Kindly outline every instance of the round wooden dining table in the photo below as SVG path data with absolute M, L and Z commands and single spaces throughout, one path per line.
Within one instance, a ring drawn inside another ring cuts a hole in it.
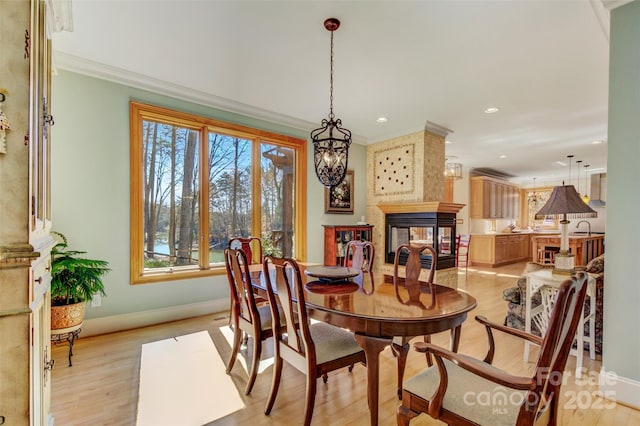
M 316 320 L 351 330 L 355 335 L 356 340 L 363 349 L 367 360 L 367 392 L 371 426 L 378 425 L 379 366 L 379 353 L 394 342 L 401 341 L 401 344 L 394 344 L 394 350 L 398 353 L 399 369 L 399 387 L 401 387 L 404 364 L 409 347 L 408 340 L 413 337 L 433 334 L 451 330 L 450 350 L 457 351 L 462 323 L 466 320 L 468 312 L 476 307 L 476 299 L 466 292 L 435 284 L 430 288 L 425 285 L 418 298 L 407 299 L 405 290 L 400 285 L 397 294 L 392 283 L 385 281 L 385 276 L 366 273 L 343 280 L 319 280 L 315 277 L 304 275 L 306 265 L 299 264 L 305 280 L 305 301 L 309 315 Z M 260 279 L 253 279 L 254 286 L 259 289 L 264 281 Z

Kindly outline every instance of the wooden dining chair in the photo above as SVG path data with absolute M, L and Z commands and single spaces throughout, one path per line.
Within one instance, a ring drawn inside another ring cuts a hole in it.
M 235 249 L 241 249 L 245 254 L 248 260 L 252 264 L 262 264 L 263 259 L 263 255 L 262 242 L 260 238 L 253 236 L 248 237 L 234 237 L 229 240 L 228 244 L 228 248 Z
M 421 245 L 403 244 L 396 248 L 394 263 L 393 282 L 396 298 L 403 304 L 416 306 L 427 309 L 435 304 L 435 294 L 432 286 L 437 263 L 437 253 L 433 247 L 425 244 Z M 398 398 L 401 398 L 402 390 L 403 378 L 409 347 L 409 341 L 416 336 L 405 336 L 401 337 L 394 337 L 391 347 L 393 354 L 398 358 L 397 363 L 398 371 L 397 376 L 397 386 Z M 431 257 L 431 268 L 425 285 L 422 284 L 419 279 L 422 269 L 421 258 L 426 250 Z M 398 273 L 401 255 L 404 251 L 408 251 L 408 255 L 405 267 L 405 276 L 402 280 Z M 425 305 L 421 298 L 424 289 L 430 294 L 430 300 L 429 305 Z M 405 298 L 400 295 L 400 287 L 404 287 L 409 297 Z M 426 354 L 427 362 L 430 366 L 432 362 L 430 355 Z M 430 336 L 426 334 L 423 338 L 425 342 L 430 342 Z
M 245 253 L 247 261 L 251 264 L 262 264 L 263 258 L 262 242 L 260 238 L 252 236 L 247 237 L 233 237 L 229 239 L 227 248 L 232 249 L 241 250 Z M 234 315 L 233 310 L 233 300 L 231 300 L 230 311 L 230 318 L 229 325 L 232 326 L 232 319 Z M 266 303 L 266 300 L 259 296 L 255 298 L 257 304 L 261 304 Z M 246 343 L 246 337 L 242 340 Z
M 276 258 L 270 255 L 265 257 L 263 268 L 274 330 L 274 361 L 272 385 L 264 411 L 267 415 L 271 412 L 278 392 L 284 360 L 306 375 L 306 387 L 304 421 L 305 426 L 310 425 L 315 402 L 317 379 L 327 372 L 352 365 L 357 362 L 366 363 L 364 351 L 357 343 L 352 332 L 322 322 L 310 323 L 306 308 L 304 289 L 299 267 L 295 260 L 287 258 Z
M 343 259 L 343 266 L 352 268 L 361 271 L 361 274 L 352 280 L 360 285 L 362 291 L 368 294 L 372 294 L 374 292 L 375 288 L 373 272 L 373 264 L 375 253 L 374 245 L 369 241 L 361 241 L 353 240 L 348 242 L 345 248 L 345 256 Z M 363 277 L 365 273 L 369 274 L 370 289 L 365 289 L 363 286 L 364 282 Z
M 404 386 L 401 405 L 397 408 L 397 425 L 408 426 L 410 421 L 420 413 L 426 413 L 432 417 L 451 425 L 555 425 L 557 421 L 558 401 L 562 379 L 567 360 L 581 316 L 587 289 L 586 273 L 581 272 L 575 277 L 569 278 L 562 283 L 557 294 L 548 329 L 543 338 L 515 329 L 490 322 L 486 318 L 477 316 L 476 320 L 484 325 L 488 333 L 489 349 L 483 361 L 467 356 L 458 354 L 428 343 L 415 343 L 414 348 L 420 352 L 430 352 L 435 358 L 435 365 L 408 380 Z M 535 369 L 531 378 L 512 375 L 491 365 L 495 351 L 492 328 L 533 342 L 541 346 Z
M 242 342 L 247 342 L 246 336 L 251 337 L 253 341 L 252 359 L 247 383 L 245 389 L 245 394 L 249 395 L 255 382 L 262 351 L 262 342 L 273 335 L 271 311 L 267 303 L 258 305 L 252 289 L 248 258 L 242 249 L 234 249 L 226 248 L 224 252 L 226 269 L 230 290 L 232 306 L 231 324 L 234 333 L 232 351 L 230 358 L 227 365 L 226 373 L 229 374 L 232 370 Z
M 369 241 L 364 241 L 350 240 L 345 247 L 345 256 L 343 259 L 343 266 L 348 267 L 366 272 L 369 272 L 372 268 L 375 251 L 374 245 Z
M 455 266 L 459 268 L 460 267 L 464 266 L 466 274 L 468 269 L 471 234 L 458 234 L 456 237 L 456 251 Z

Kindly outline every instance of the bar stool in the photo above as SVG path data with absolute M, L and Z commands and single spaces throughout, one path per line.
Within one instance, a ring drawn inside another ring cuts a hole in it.
M 549 250 L 541 248 L 542 249 L 538 249 L 537 258 L 537 263 L 543 265 L 550 265 L 554 264 L 554 259 L 555 251 L 553 250 Z

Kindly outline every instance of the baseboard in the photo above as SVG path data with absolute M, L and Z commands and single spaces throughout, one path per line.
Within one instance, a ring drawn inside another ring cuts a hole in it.
M 85 337 L 127 330 L 142 327 L 178 320 L 225 311 L 229 311 L 229 303 L 228 299 L 215 299 L 212 300 L 190 304 L 174 306 L 138 312 L 91 319 L 85 319 L 80 337 Z
M 614 373 L 605 371 L 603 367 L 600 372 L 599 379 L 599 389 L 606 398 L 608 394 L 617 402 L 635 409 L 640 409 L 640 382 L 627 378 L 619 376 Z

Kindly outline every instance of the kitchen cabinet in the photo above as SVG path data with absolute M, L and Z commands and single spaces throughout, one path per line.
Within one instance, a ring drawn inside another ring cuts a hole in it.
M 505 181 L 482 176 L 478 176 L 470 178 L 470 217 L 473 219 L 514 219 L 518 217 L 519 211 L 519 189 L 517 186 Z
M 471 240 L 469 257 L 470 265 L 494 267 L 524 261 L 530 258 L 530 234 L 473 234 Z
M 330 266 L 342 265 L 344 259 L 346 245 L 350 240 L 365 241 L 372 241 L 372 231 L 373 225 L 323 225 L 324 229 L 324 264 Z

